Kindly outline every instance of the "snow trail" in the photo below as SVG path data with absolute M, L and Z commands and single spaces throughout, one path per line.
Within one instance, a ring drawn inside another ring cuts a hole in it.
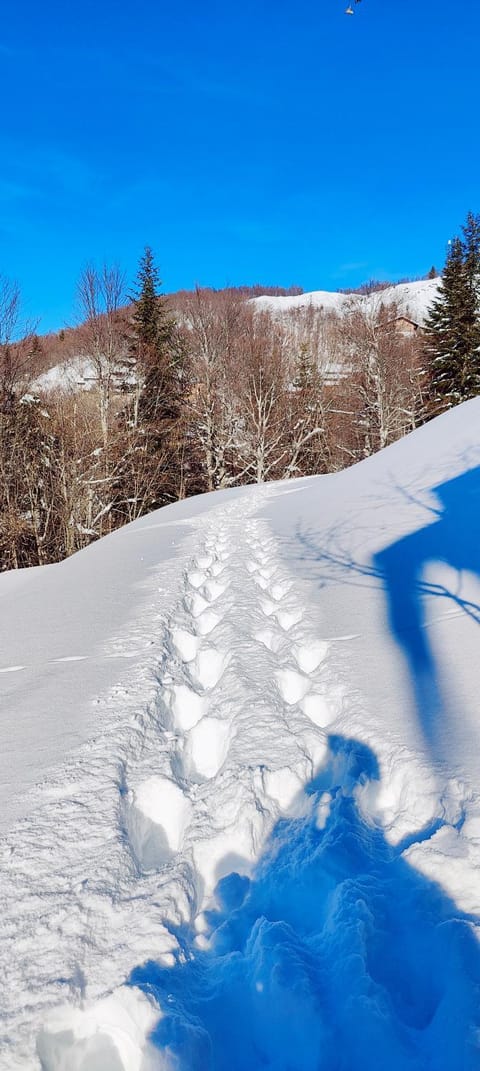
M 296 798 L 326 754 L 325 734 L 317 727 L 323 694 L 328 687 L 318 621 L 303 610 L 301 594 L 280 561 L 268 526 L 254 515 L 268 496 L 268 490 L 257 494 L 240 518 L 237 504 L 214 510 L 198 527 L 175 609 L 160 624 L 152 654 L 160 648 L 150 700 L 120 687 L 107 698 L 107 705 L 121 714 L 117 725 L 111 717 L 108 731 L 95 740 L 42 788 L 43 806 L 14 829 L 6 839 L 3 856 L 10 878 L 0 902 L 4 942 L 13 944 L 2 1012 L 2 1049 L 9 1052 L 5 1068 L 37 1066 L 32 1050 L 32 1022 L 41 1030 L 40 1050 L 43 1068 L 75 1067 L 74 1009 L 107 998 L 114 980 L 120 985 L 143 958 L 170 965 L 178 952 L 178 928 L 194 926 L 202 943 L 203 912 L 212 904 L 216 882 L 234 869 L 248 876 L 279 814 L 295 813 Z M 60 1041 L 48 1026 L 48 1010 L 64 1003 L 73 1009 L 68 1042 L 63 1019 Z M 15 1022 L 15 1038 L 8 1024 Z

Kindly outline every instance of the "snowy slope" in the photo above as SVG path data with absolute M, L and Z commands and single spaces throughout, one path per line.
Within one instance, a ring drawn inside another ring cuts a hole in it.
M 0 579 L 2 618 L 2 725 L 8 734 L 0 903 L 2 924 L 0 1068 L 57 1071 L 146 1071 L 157 1068 L 203 1071 L 361 1071 L 365 1068 L 453 1071 L 480 1067 L 480 747 L 478 643 L 480 616 L 480 486 L 479 401 L 449 413 L 376 457 L 341 474 L 206 496 L 155 513 L 58 566 Z
M 427 312 L 437 294 L 440 279 L 436 279 L 397 284 L 370 295 L 347 294 L 325 291 L 315 291 L 296 296 L 266 296 L 253 299 L 252 303 L 258 308 L 268 310 L 276 315 L 280 315 L 291 310 L 300 309 L 311 306 L 326 311 L 332 311 L 341 316 L 356 306 L 366 310 L 378 308 L 380 303 L 388 304 L 397 303 L 400 312 L 420 324 L 424 322 Z
M 424 322 L 427 312 L 438 293 L 439 278 L 408 283 L 396 284 L 371 295 L 349 295 L 327 291 L 315 291 L 296 296 L 263 296 L 250 300 L 259 310 L 268 310 L 278 317 L 292 310 L 311 307 L 344 315 L 356 307 L 372 311 L 378 309 L 380 303 L 388 304 L 397 303 L 400 312 L 420 324 Z M 92 390 L 97 378 L 93 361 L 89 357 L 75 356 L 70 359 L 52 367 L 33 382 L 32 389 L 46 394 L 54 391 L 67 394 L 80 390 Z M 123 370 L 123 381 L 127 375 Z
M 78 355 L 52 367 L 38 377 L 32 384 L 32 390 L 47 393 L 57 391 L 67 394 L 80 389 L 89 391 L 96 380 L 96 371 L 94 362 L 91 358 Z

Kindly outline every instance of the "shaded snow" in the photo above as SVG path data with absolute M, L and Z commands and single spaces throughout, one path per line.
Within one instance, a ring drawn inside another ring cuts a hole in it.
M 0 682 L 9 752 L 0 889 L 3 979 L 0 1068 L 53 1071 L 150 1071 L 150 1067 L 192 1071 L 346 1071 L 374 1067 L 428 1071 L 473 1071 L 480 1066 L 479 962 L 480 872 L 479 623 L 480 401 L 449 413 L 376 457 L 344 473 L 203 497 L 153 514 L 63 563 L 0 583 L 5 657 Z

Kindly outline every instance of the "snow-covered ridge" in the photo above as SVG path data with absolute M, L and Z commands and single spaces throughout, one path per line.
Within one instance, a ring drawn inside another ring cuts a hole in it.
M 480 493 L 479 400 L 460 407 L 356 467 L 338 474 L 209 495 L 168 507 L 115 533 L 60 565 L 0 579 L 3 826 L 0 885 L 1 948 L 0 1071 L 213 1071 L 254 1071 L 269 1066 L 281 1071 L 388 1066 L 394 1071 L 476 1071 L 479 1065 L 480 747 L 478 644 L 480 613 L 479 507 Z
M 368 310 L 378 308 L 381 303 L 388 305 L 396 302 L 401 313 L 420 325 L 424 322 L 427 312 L 437 294 L 440 279 L 436 278 L 408 283 L 395 284 L 385 289 L 369 295 L 348 294 L 326 291 L 315 291 L 296 296 L 261 296 L 252 300 L 252 304 L 261 309 L 268 310 L 277 315 L 293 310 L 311 307 L 341 315 L 356 307 Z

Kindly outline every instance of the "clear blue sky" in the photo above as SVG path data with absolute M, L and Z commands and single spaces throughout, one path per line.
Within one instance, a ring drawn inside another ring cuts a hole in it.
M 480 6 L 470 0 L 360 0 L 354 18 L 343 15 L 347 0 L 226 2 L 138 3 L 84 0 L 74 7 L 52 0 L 43 5 L 29 1 L 4 7 L 0 40 L 2 113 L 0 196 L 1 272 L 19 280 L 29 316 L 41 318 L 40 331 L 73 321 L 76 278 L 86 261 L 118 261 L 132 278 L 144 244 L 154 248 L 166 291 L 199 284 L 219 286 L 245 282 L 336 289 L 370 278 L 423 274 L 433 264 L 442 265 L 446 240 L 458 230 L 468 210 L 480 210 L 480 145 L 478 115 L 478 61 Z

